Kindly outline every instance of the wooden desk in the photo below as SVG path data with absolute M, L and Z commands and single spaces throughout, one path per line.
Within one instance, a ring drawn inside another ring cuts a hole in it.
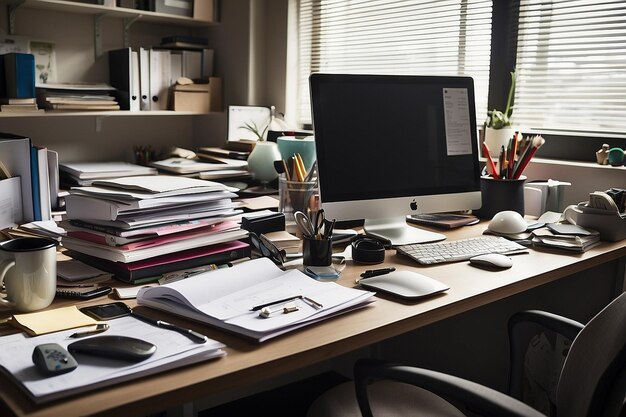
M 404 268 L 410 268 L 446 283 L 451 289 L 445 293 L 417 303 L 400 302 L 391 298 L 381 298 L 366 308 L 343 315 L 258 345 L 229 334 L 170 316 L 167 320 L 190 327 L 227 344 L 227 357 L 102 389 L 42 406 L 36 406 L 5 376 L 0 377 L 0 415 L 37 416 L 131 415 L 140 416 L 159 411 L 203 397 L 223 394 L 235 389 L 257 385 L 270 378 L 288 373 L 453 316 L 530 289 L 609 262 L 617 262 L 619 266 L 616 278 L 616 291 L 621 291 L 626 255 L 626 242 L 604 243 L 583 254 L 578 254 L 531 249 L 529 254 L 515 256 L 512 269 L 496 272 L 486 272 L 462 262 L 422 268 L 392 251 L 387 252 L 386 264 Z M 339 283 L 351 287 L 360 273 L 369 267 L 349 265 L 340 276 Z M 450 240 L 479 235 L 486 226 L 481 224 L 456 230 L 448 234 Z

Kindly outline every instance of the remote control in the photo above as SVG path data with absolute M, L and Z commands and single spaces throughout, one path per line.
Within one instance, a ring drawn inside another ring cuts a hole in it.
M 69 372 L 75 369 L 78 365 L 76 361 L 68 351 L 58 344 L 54 343 L 40 344 L 34 348 L 32 356 L 33 364 L 43 373 L 50 376 Z

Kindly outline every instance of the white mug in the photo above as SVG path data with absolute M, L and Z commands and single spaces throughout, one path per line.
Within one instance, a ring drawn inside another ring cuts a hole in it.
M 54 298 L 56 291 L 57 264 L 56 255 L 56 242 L 49 239 L 33 237 L 11 239 L 0 243 L 0 288 L 4 282 L 5 288 L 0 299 L 0 306 L 4 305 L 15 309 L 21 312 L 28 312 L 43 309 L 50 305 Z

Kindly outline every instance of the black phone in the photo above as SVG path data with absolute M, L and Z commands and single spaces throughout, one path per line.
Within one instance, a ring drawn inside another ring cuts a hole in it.
M 122 302 L 115 302 L 111 303 L 92 306 L 83 307 L 78 310 L 98 320 L 107 320 L 121 317 L 129 315 L 132 312 L 129 306 Z
M 56 296 L 67 298 L 77 299 L 82 300 L 86 300 L 102 296 L 109 294 L 112 290 L 112 288 L 107 286 L 102 287 L 93 288 L 85 289 L 76 289 L 78 288 L 71 289 L 57 288 L 56 292 Z

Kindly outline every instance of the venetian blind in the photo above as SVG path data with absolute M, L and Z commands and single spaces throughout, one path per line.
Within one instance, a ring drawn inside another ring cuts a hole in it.
M 405 0 L 299 0 L 299 27 L 298 118 L 301 123 L 311 123 L 308 78 L 312 72 L 424 75 L 456 75 L 473 76 L 475 85 L 475 98 L 479 125 L 486 115 L 489 74 L 492 2 L 483 0 L 445 0 L 427 1 Z
M 584 0 L 521 0 L 520 7 L 517 59 L 516 65 L 518 76 L 513 120 L 515 124 L 525 128 L 626 135 L 626 2 L 622 0 L 606 1 Z

